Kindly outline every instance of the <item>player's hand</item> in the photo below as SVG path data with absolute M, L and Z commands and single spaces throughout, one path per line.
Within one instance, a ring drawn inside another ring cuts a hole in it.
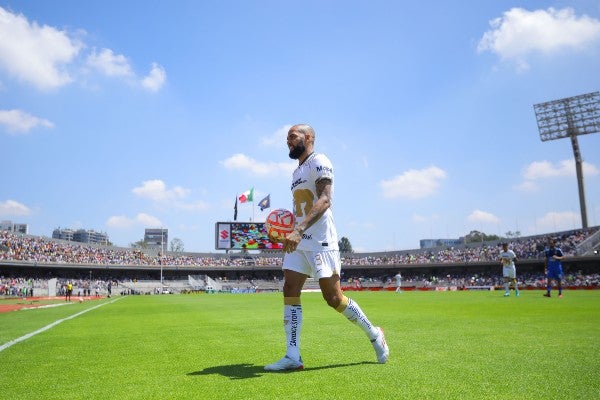
M 282 238 L 278 236 L 274 236 L 270 234 L 268 234 L 268 239 L 273 243 L 283 243 L 283 239 Z
M 294 229 L 294 231 L 285 237 L 282 242 L 283 244 L 283 251 L 287 253 L 291 253 L 295 251 L 298 245 L 302 239 L 302 235 L 298 230 Z

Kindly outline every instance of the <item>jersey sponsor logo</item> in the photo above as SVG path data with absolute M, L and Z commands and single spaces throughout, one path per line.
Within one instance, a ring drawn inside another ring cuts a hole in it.
M 310 240 L 312 239 L 312 235 L 303 234 L 302 237 L 303 240 Z
M 316 168 L 318 172 L 327 172 L 331 174 L 333 174 L 333 168 L 332 168 L 325 166 L 317 166 L 317 168 Z
M 291 190 L 292 190 L 299 185 L 306 182 L 306 180 L 302 180 L 302 178 L 298 178 L 297 180 L 293 182 L 291 186 Z

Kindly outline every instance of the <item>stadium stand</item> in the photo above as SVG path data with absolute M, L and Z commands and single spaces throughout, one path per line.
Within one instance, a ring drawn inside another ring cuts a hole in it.
M 15 295 L 24 287 L 31 288 L 33 294 L 47 292 L 48 279 L 57 277 L 58 295 L 68 280 L 74 282 L 74 295 L 81 293 L 104 295 L 107 291 L 108 282 L 114 282 L 113 293 L 133 294 L 176 293 L 204 290 L 208 287 L 215 291 L 245 292 L 267 290 L 282 290 L 282 254 L 274 252 L 264 253 L 168 253 L 163 255 L 136 249 L 84 244 L 2 231 L 0 235 L 0 296 Z M 405 288 L 424 289 L 435 287 L 487 287 L 501 284 L 501 272 L 497 260 L 501 248 L 497 242 L 473 243 L 452 247 L 365 253 L 342 253 L 343 281 L 346 290 L 389 289 L 396 287 L 391 278 L 401 270 Z M 585 230 L 575 230 L 509 240 L 509 246 L 518 256 L 518 277 L 526 287 L 543 287 L 543 250 L 549 238 L 555 239 L 567 257 L 565 261 L 567 285 L 582 287 L 598 287 L 600 230 L 596 227 Z M 309 280 L 305 288 L 312 289 L 318 288 L 318 282 Z

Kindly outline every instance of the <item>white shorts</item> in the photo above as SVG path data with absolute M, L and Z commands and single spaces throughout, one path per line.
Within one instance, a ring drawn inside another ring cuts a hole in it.
M 504 278 L 508 278 L 515 279 L 516 277 L 516 268 L 513 266 L 509 266 L 507 267 L 503 267 L 503 276 Z
M 341 263 L 339 250 L 311 251 L 297 250 L 292 253 L 286 253 L 284 256 L 282 269 L 286 270 L 291 270 L 317 279 L 330 277 L 334 275 L 340 275 L 341 267 Z

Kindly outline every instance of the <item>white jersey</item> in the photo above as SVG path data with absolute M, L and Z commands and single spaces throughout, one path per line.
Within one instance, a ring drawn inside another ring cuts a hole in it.
M 506 250 L 508 251 L 501 251 L 499 255 L 500 258 L 502 262 L 503 267 L 515 267 L 514 260 L 516 258 L 516 254 L 511 250 Z
M 516 278 L 516 270 L 514 262 L 516 255 L 511 249 L 506 251 L 501 251 L 499 255 L 503 266 L 503 276 L 510 278 Z
M 395 277 L 394 277 L 398 286 L 402 284 L 401 283 L 402 278 L 401 274 L 396 274 Z
M 317 199 L 317 192 L 316 185 L 318 181 L 325 178 L 331 180 L 332 184 L 331 189 L 331 195 L 333 199 L 333 167 L 330 161 L 325 155 L 321 154 L 312 153 L 302 164 L 298 166 L 294 172 L 291 187 L 293 202 L 293 212 L 298 223 L 303 222 L 307 214 L 309 213 Z M 331 205 L 320 218 L 311 226 L 305 231 L 297 249 L 302 250 L 318 251 L 325 250 L 338 250 L 338 241 L 336 229 L 334 223 Z

